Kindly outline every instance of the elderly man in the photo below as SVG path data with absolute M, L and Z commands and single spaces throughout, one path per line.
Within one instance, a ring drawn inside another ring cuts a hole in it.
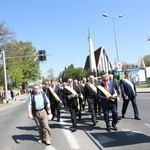
M 96 116 L 97 108 L 97 101 L 98 103 L 97 98 L 97 90 L 95 84 L 95 77 L 92 75 L 90 75 L 88 79 L 88 81 L 85 85 L 84 89 L 85 99 L 87 99 L 88 105 L 90 108 L 90 110 L 92 118 L 93 126 L 95 126 L 97 122 Z
M 50 104 L 49 100 L 44 92 L 41 91 L 40 85 L 35 85 L 34 88 L 34 90 L 29 97 L 28 106 L 28 118 L 33 119 L 34 119 L 38 127 L 39 134 L 40 138 L 38 141 L 39 143 L 43 142 L 47 145 L 50 145 L 51 143 L 51 136 L 50 129 L 48 123 L 48 115 L 46 115 L 51 113 L 50 108 Z
M 124 72 L 125 76 L 126 77 L 120 80 L 120 85 L 123 101 L 122 114 L 122 118 L 125 118 L 125 114 L 129 103 L 129 99 L 131 101 L 134 113 L 134 118 L 137 120 L 142 120 L 139 117 L 139 113 L 136 100 L 136 89 L 134 80 L 131 78 L 130 77 L 130 73 L 128 70 Z
M 117 101 L 116 96 L 118 96 L 114 94 L 116 94 L 114 88 L 115 90 L 115 88 L 114 84 L 108 84 L 109 80 L 109 76 L 108 74 L 104 74 L 102 77 L 100 85 L 97 86 L 97 95 L 102 107 L 103 112 L 107 130 L 109 133 L 111 130 L 111 124 L 114 130 L 117 130 L 117 125 L 116 127 L 118 120 L 118 115 L 116 105 L 116 99 Z M 110 118 L 109 114 L 110 110 L 112 113 L 112 122 L 110 125 Z
M 73 79 L 69 78 L 67 84 L 68 85 L 63 88 L 63 96 L 66 100 L 67 106 L 69 109 L 71 116 L 72 126 L 70 128 L 71 131 L 74 132 L 77 130 L 77 123 L 76 116 L 78 104 L 77 100 L 78 96 L 78 95 L 73 86 Z

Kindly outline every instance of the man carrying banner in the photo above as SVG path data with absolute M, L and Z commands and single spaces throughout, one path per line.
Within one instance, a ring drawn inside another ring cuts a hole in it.
M 97 96 L 101 104 L 104 116 L 104 120 L 105 120 L 107 131 L 110 132 L 111 130 L 111 124 L 113 128 L 115 130 L 117 130 L 117 125 L 116 127 L 118 120 L 118 115 L 116 106 L 117 94 L 115 92 L 115 88 L 114 84 L 108 84 L 109 80 L 109 76 L 108 74 L 104 74 L 101 79 L 101 81 L 100 85 L 97 86 Z M 110 125 L 110 119 L 109 114 L 110 110 L 112 113 L 112 122 Z
M 52 118 L 51 120 L 54 120 L 55 114 L 56 112 L 57 114 L 57 121 L 60 122 L 61 106 L 60 93 L 60 89 L 59 85 L 57 85 L 56 81 L 52 80 L 51 83 L 52 84 L 48 87 L 47 92 L 48 98 L 49 96 L 51 106 Z
M 97 102 L 97 90 L 94 84 L 95 84 L 95 77 L 92 75 L 90 75 L 88 79 L 88 81 L 85 85 L 84 90 L 85 95 L 85 99 L 87 99 L 88 104 L 91 114 L 92 118 L 93 126 L 95 126 L 97 122 L 96 116 L 98 100 Z
M 73 80 L 70 78 L 69 78 L 67 83 L 67 87 L 66 85 L 63 89 L 64 98 L 66 99 L 67 106 L 69 109 L 71 116 L 72 126 L 70 128 L 71 131 L 74 132 L 77 130 L 77 123 L 76 116 L 78 104 L 77 97 L 78 99 L 78 95 L 77 93 L 73 88 Z
M 135 83 L 133 79 L 131 78 L 130 77 L 130 73 L 128 70 L 124 72 L 125 74 L 125 78 L 121 79 L 120 82 L 120 87 L 122 95 L 123 101 L 122 114 L 122 118 L 125 118 L 125 114 L 129 103 L 129 99 L 132 103 L 132 105 L 134 113 L 134 118 L 137 120 L 142 120 L 139 118 L 139 114 L 136 100 L 136 94 L 137 96 L 136 90 Z

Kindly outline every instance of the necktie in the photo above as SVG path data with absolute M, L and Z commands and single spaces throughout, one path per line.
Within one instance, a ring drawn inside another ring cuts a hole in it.
M 106 84 L 105 88 L 109 93 L 110 91 L 108 84 Z

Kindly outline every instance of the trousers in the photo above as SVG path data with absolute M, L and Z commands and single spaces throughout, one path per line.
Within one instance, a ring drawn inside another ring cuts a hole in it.
M 36 112 L 35 116 L 34 120 L 35 118 L 36 125 L 37 123 L 40 139 L 43 141 L 51 141 L 51 135 L 50 128 L 48 122 L 48 117 L 46 112 L 44 108 L 43 110 L 39 111 Z

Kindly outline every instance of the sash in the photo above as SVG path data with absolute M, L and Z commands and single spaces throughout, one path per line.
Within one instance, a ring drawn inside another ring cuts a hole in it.
M 91 88 L 94 93 L 97 93 L 97 89 L 96 88 L 93 84 L 89 83 L 86 84 Z
M 72 88 L 68 86 L 65 86 L 64 89 L 68 90 L 71 94 L 76 95 L 77 95 L 76 91 Z
M 97 86 L 97 87 L 106 97 L 110 97 L 111 95 L 105 88 L 100 85 Z
M 81 92 L 80 97 L 83 101 L 83 94 Z
M 72 88 L 68 86 L 65 86 L 64 89 L 68 90 L 71 94 L 76 95 L 77 95 L 77 92 Z M 77 99 L 78 109 L 80 108 L 79 101 L 78 97 Z
M 124 78 L 122 80 L 126 82 L 128 84 L 129 84 L 135 94 L 134 86 L 133 85 L 128 79 Z
M 57 102 L 60 102 L 60 98 L 59 97 L 55 92 L 53 88 L 49 87 L 49 89 L 52 94 Z

